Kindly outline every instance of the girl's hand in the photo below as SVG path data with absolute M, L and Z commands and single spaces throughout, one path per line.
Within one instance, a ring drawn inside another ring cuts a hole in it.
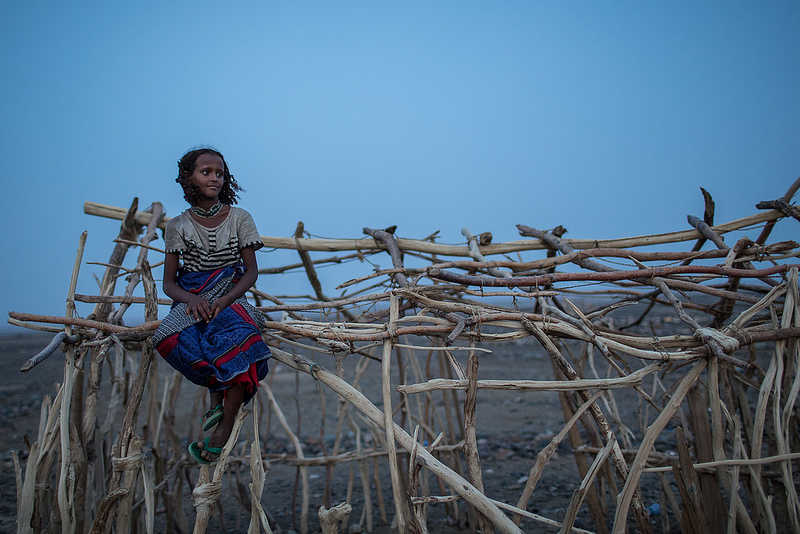
M 211 318 L 215 317 L 227 307 L 231 305 L 234 301 L 232 297 L 228 294 L 222 296 L 215 300 L 211 307 Z
M 213 318 L 211 306 L 207 300 L 197 295 L 193 295 L 186 301 L 187 307 L 187 315 L 193 315 L 196 321 L 203 320 L 207 322 Z

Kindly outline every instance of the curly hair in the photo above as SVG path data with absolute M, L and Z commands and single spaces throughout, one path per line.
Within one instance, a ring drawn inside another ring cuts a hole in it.
M 224 182 L 218 196 L 219 200 L 222 204 L 231 205 L 236 204 L 238 200 L 238 192 L 243 190 L 230 172 L 226 162 L 222 154 L 216 150 L 205 146 L 204 148 L 194 149 L 188 152 L 177 162 L 179 171 L 178 176 L 175 181 L 182 186 L 184 193 L 184 198 L 190 205 L 195 206 L 200 198 L 199 188 L 193 183 L 189 179 L 195 170 L 198 157 L 203 154 L 210 154 L 218 157 L 223 161 L 224 173 Z

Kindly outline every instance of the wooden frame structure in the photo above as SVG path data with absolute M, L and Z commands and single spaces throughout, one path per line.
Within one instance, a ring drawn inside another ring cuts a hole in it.
M 800 455 L 797 397 L 800 392 L 800 302 L 796 242 L 767 243 L 774 224 L 800 222 L 800 211 L 791 202 L 800 180 L 780 199 L 759 204 L 757 214 L 715 227 L 713 199 L 706 192 L 704 217 L 689 217 L 690 230 L 608 241 L 563 239 L 564 228 L 545 231 L 519 225 L 520 241 L 492 244 L 490 234 L 474 235 L 466 228 L 462 246 L 394 237 L 394 229 L 364 229 L 365 239 L 307 239 L 301 222 L 292 238 L 263 237 L 266 247 L 297 250 L 299 263 L 261 269 L 262 276 L 303 268 L 315 295 L 299 303 L 289 303 L 254 288 L 251 298 L 269 316 L 264 334 L 278 363 L 310 376 L 341 398 L 332 450 L 318 457 L 307 457 L 267 383 L 258 397 L 252 435 L 260 438 L 264 412 L 272 413 L 291 440 L 295 453 L 278 459 L 296 466 L 301 494 L 299 531 L 309 532 L 308 465 L 355 464 L 366 503 L 352 532 L 375 529 L 370 488 L 380 460 L 391 476 L 394 527 L 401 532 L 426 532 L 429 507 L 441 506 L 455 518 L 459 499 L 467 504 L 470 528 L 485 532 L 519 533 L 522 518 L 562 532 L 684 531 L 800 532 L 800 500 L 796 492 Z M 214 470 L 191 464 L 172 415 L 181 376 L 161 385 L 150 335 L 157 325 L 159 300 L 148 257 L 159 252 L 152 244 L 166 220 L 159 202 L 140 212 L 136 200 L 128 210 L 86 202 L 87 214 L 123 220 L 96 296 L 75 294 L 86 235 L 81 236 L 64 318 L 12 312 L 10 323 L 57 333 L 50 347 L 26 363 L 26 372 L 61 345 L 66 355 L 64 380 L 56 397 L 43 399 L 39 434 L 23 466 L 17 458 L 19 532 L 152 532 L 160 505 L 166 532 L 189 531 L 183 507 L 187 470 L 199 470 L 191 496 L 196 512 L 194 532 L 205 532 L 210 511 L 220 498 L 224 476 L 249 476 L 249 499 L 239 499 L 250 515 L 250 533 L 273 532 L 262 499 L 266 462 L 261 438 L 240 442 L 243 413 Z M 482 389 L 558 392 L 565 425 L 538 454 L 515 506 L 485 494 L 475 411 Z M 488 348 L 524 338 L 535 339 L 552 362 L 552 380 L 522 380 L 524 369 L 503 380 L 481 380 L 477 370 Z M 526 509 L 549 460 L 562 442 L 571 445 L 578 471 L 570 505 L 562 517 L 542 517 Z M 393 266 L 340 284 L 345 293 L 334 300 L 324 293 L 316 268 L 388 252 Z M 658 308 L 667 309 L 684 331 L 643 333 L 644 318 Z M 351 512 L 350 501 L 318 511 L 322 532 L 336 532 Z M 639 492 L 644 475 L 661 484 L 661 519 L 653 519 Z M 380 398 L 368 399 L 359 386 L 370 360 L 380 362 Z M 646 308 L 632 324 L 619 325 L 614 311 L 634 303 Z M 113 386 L 109 405 L 101 407 L 97 388 L 107 367 Z M 132 305 L 144 305 L 144 323 L 125 327 L 122 317 Z M 355 378 L 347 382 L 337 368 L 343 358 L 360 358 Z M 616 397 L 637 398 L 636 420 L 626 420 Z M 640 248 L 694 241 L 694 248 L 684 251 L 644 251 Z M 741 237 L 732 247 L 723 240 L 724 233 L 756 229 L 757 237 Z M 96 304 L 89 317 L 75 317 L 75 301 Z M 353 450 L 342 450 L 342 434 L 349 429 L 357 435 Z M 526 261 L 510 255 L 538 249 L 545 257 Z M 122 267 L 127 251 L 139 247 L 134 267 Z M 591 518 L 591 528 L 575 526 L 581 510 Z M 343 257 L 312 258 L 318 252 L 348 253 Z M 129 281 L 120 295 L 115 288 L 123 274 Z M 382 516 L 387 519 L 384 495 L 377 494 Z M 406 267 L 407 255 L 424 267 Z

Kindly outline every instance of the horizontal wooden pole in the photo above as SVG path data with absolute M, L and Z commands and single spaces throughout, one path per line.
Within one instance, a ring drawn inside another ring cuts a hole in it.
M 161 321 L 154 321 L 148 322 L 132 327 L 120 326 L 98 321 L 72 317 L 53 316 L 25 313 L 10 311 L 8 316 L 19 321 L 26 321 L 65 325 L 94 329 L 113 334 L 148 333 L 157 329 Z
M 511 278 L 499 278 L 487 276 L 470 275 L 451 272 L 435 267 L 429 267 L 425 272 L 428 277 L 449 282 L 482 287 L 537 287 L 559 282 L 584 282 L 588 281 L 601 282 L 611 282 L 625 280 L 650 279 L 654 277 L 664 277 L 674 275 L 702 274 L 715 275 L 721 277 L 748 278 L 762 278 L 787 272 L 793 267 L 798 267 L 797 263 L 774 266 L 758 270 L 737 269 L 724 267 L 691 265 L 683 266 L 656 267 L 633 270 L 622 270 L 607 272 L 550 273 L 540 275 L 526 276 Z
M 262 236 L 263 245 L 272 248 L 328 252 L 385 250 L 384 246 L 370 237 L 355 239 L 297 239 L 293 237 L 282 237 Z M 603 248 L 627 248 L 696 240 L 702 237 L 696 229 L 675 232 L 606 240 L 584 239 L 564 239 L 576 250 Z M 404 238 L 397 238 L 401 250 L 450 256 L 469 257 L 469 247 L 465 245 L 451 245 Z M 502 243 L 482 245 L 480 249 L 485 256 L 532 250 L 543 250 L 548 247 L 538 239 L 527 239 Z M 721 234 L 785 217 L 783 213 L 777 210 L 771 210 L 739 219 L 712 227 L 714 231 Z M 105 205 L 92 202 L 84 202 L 84 213 L 117 220 L 123 220 L 127 212 L 125 208 Z M 138 224 L 146 225 L 150 219 L 150 213 L 138 211 L 134 217 Z M 169 218 L 165 217 L 159 227 L 164 228 Z
M 116 296 L 88 295 L 76 294 L 74 300 L 79 302 L 88 303 L 101 303 L 124 304 L 143 304 L 147 301 L 145 297 L 129 296 Z M 174 302 L 170 299 L 162 298 L 158 298 L 156 302 L 160 305 L 164 305 L 171 306 Z
M 477 389 L 540 391 L 572 391 L 580 389 L 588 390 L 601 389 L 615 389 L 631 387 L 641 384 L 645 376 L 659 369 L 662 364 L 659 362 L 650 364 L 644 368 L 623 377 L 605 379 L 555 380 L 476 380 Z M 466 390 L 468 385 L 468 379 L 449 379 L 439 378 L 416 384 L 399 385 L 395 388 L 399 393 L 414 394 L 438 390 Z

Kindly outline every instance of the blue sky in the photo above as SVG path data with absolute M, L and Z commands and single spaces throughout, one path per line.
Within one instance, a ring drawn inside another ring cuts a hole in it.
M 262 235 L 290 236 L 301 219 L 312 235 L 361 238 L 361 228 L 397 225 L 401 237 L 422 238 L 440 229 L 442 243 L 462 243 L 461 228 L 493 232 L 496 242 L 518 239 L 515 223 L 546 229 L 564 224 L 573 238 L 607 238 L 686 229 L 686 214 L 702 215 L 701 185 L 715 195 L 718 223 L 753 214 L 755 202 L 779 198 L 800 173 L 800 4 L 793 2 L 353 2 L 260 2 L 199 2 L 5 2 L 1 10 L 0 52 L 2 68 L 0 142 L 8 196 L 0 213 L 4 230 L 0 310 L 62 315 L 79 233 L 89 230 L 86 261 L 107 261 L 119 223 L 82 214 L 84 200 L 127 207 L 136 195 L 143 206 L 159 200 L 173 217 L 186 207 L 174 178 L 177 158 L 195 145 L 212 144 L 224 153 L 233 173 L 246 190 L 240 205 L 252 213 Z M 309 292 L 295 288 L 302 276 L 258 283 L 270 294 Z M 96 293 L 95 266 L 84 266 L 78 292 Z M 783 221 L 775 239 L 796 237 L 797 222 Z M 259 255 L 260 266 L 288 263 L 266 252 Z

